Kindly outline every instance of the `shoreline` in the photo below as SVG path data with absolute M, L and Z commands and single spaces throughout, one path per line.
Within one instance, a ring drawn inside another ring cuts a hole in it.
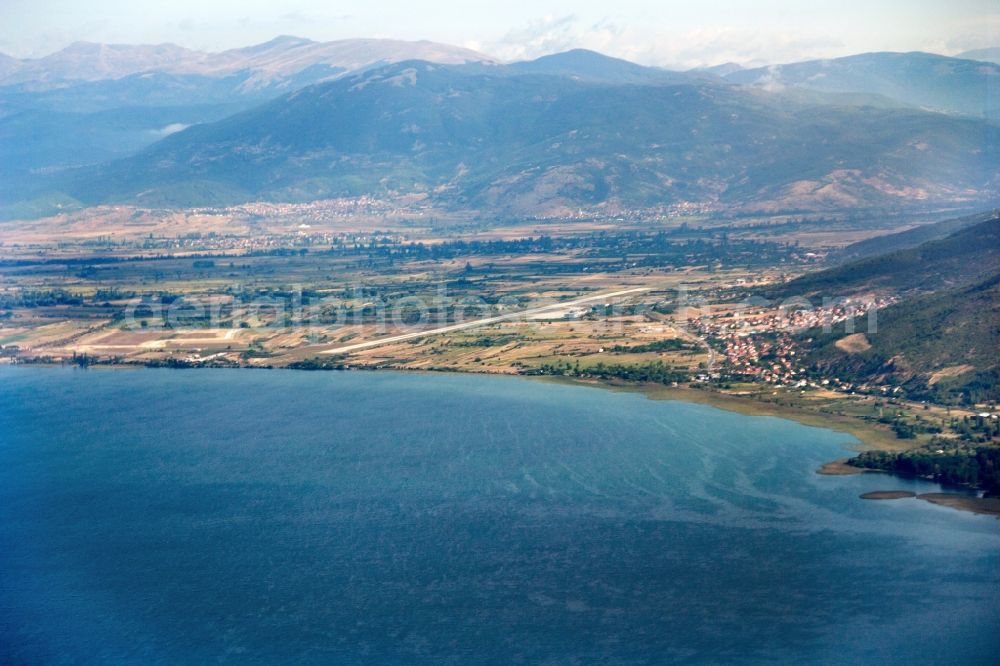
M 914 447 L 899 439 L 888 429 L 869 424 L 852 417 L 817 412 L 748 398 L 712 390 L 650 383 L 628 383 L 605 379 L 587 379 L 565 376 L 483 372 L 474 370 L 439 368 L 410 369 L 406 368 L 354 366 L 347 368 L 324 368 L 312 369 L 256 365 L 222 366 L 200 365 L 174 367 L 135 363 L 94 363 L 84 368 L 89 370 L 160 369 L 197 370 L 229 369 L 236 370 L 288 370 L 304 372 L 373 372 L 384 371 L 421 374 L 459 374 L 512 377 L 528 380 L 583 386 L 614 391 L 640 393 L 652 400 L 675 400 L 711 406 L 748 416 L 784 418 L 804 425 L 824 428 L 853 436 L 863 446 L 853 446 L 853 450 L 903 451 Z M 10 367 L 77 367 L 68 363 L 41 362 L 1 364 Z M 837 469 L 846 459 L 840 459 L 823 465 L 828 474 L 847 474 L 846 470 Z M 871 471 L 853 467 L 860 473 Z
M 483 372 L 474 370 L 435 368 L 410 369 L 404 368 L 353 366 L 349 368 L 331 368 L 309 369 L 278 366 L 213 366 L 209 365 L 172 367 L 137 363 L 94 363 L 84 368 L 90 370 L 120 370 L 159 369 L 194 370 L 230 369 L 235 370 L 287 370 L 305 372 L 373 372 L 384 371 L 421 374 L 466 374 L 470 375 L 514 377 L 521 379 L 599 388 L 606 390 L 639 393 L 652 400 L 674 400 L 706 405 L 748 416 L 784 418 L 804 425 L 824 428 L 853 436 L 862 446 L 852 446 L 854 450 L 900 451 L 912 448 L 894 436 L 890 430 L 865 423 L 853 417 L 821 413 L 789 406 L 755 400 L 714 390 L 646 383 L 627 383 L 604 379 L 583 379 L 574 377 Z M 77 367 L 73 364 L 49 362 L 21 362 L 0 365 L 11 367 L 29 367 L 42 368 Z M 823 465 L 828 474 L 847 474 L 846 470 L 837 469 L 847 459 L 840 459 Z M 874 471 L 851 467 L 859 473 Z
M 859 499 L 873 501 L 892 501 L 908 499 L 915 499 L 951 509 L 981 515 L 992 516 L 1000 520 L 1000 497 L 982 497 L 974 495 L 966 495 L 954 493 L 918 493 L 906 490 L 891 490 L 889 491 L 872 491 L 861 494 Z
M 916 498 L 936 505 L 956 510 L 982 515 L 993 516 L 1000 521 L 1000 497 L 983 497 L 944 493 L 924 493 L 916 496 Z
M 826 463 L 816 470 L 816 474 L 827 476 L 849 476 L 867 473 L 880 472 L 880 470 L 874 470 L 855 467 L 847 464 L 848 458 L 844 458 Z
M 529 379 L 603 388 L 609 390 L 641 393 L 653 400 L 674 400 L 707 405 L 748 416 L 784 418 L 804 425 L 832 430 L 853 436 L 859 443 L 851 447 L 859 452 L 864 450 L 901 451 L 912 447 L 897 438 L 890 430 L 867 424 L 852 417 L 820 413 L 787 406 L 763 402 L 706 389 L 695 389 L 681 386 L 671 387 L 658 384 L 624 384 L 603 380 L 591 380 L 553 376 L 525 376 Z M 840 459 L 826 464 L 820 469 L 827 468 L 827 474 L 846 474 L 848 471 L 836 471 L 838 463 L 842 465 L 846 459 Z M 858 473 L 873 471 L 850 467 Z
M 864 500 L 883 501 L 889 501 L 901 499 L 908 499 L 917 497 L 916 493 L 912 491 L 906 491 L 900 490 L 898 491 L 873 491 L 864 493 L 859 497 Z

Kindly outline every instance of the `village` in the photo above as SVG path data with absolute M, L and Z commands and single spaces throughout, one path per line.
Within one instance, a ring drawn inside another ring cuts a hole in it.
M 799 345 L 810 343 L 811 339 L 802 340 L 797 335 L 814 329 L 829 331 L 840 324 L 847 335 L 855 334 L 855 328 L 872 332 L 877 328 L 877 312 L 899 301 L 896 296 L 844 300 L 834 305 L 811 306 L 805 301 L 768 308 L 748 304 L 737 307 L 718 307 L 719 312 L 689 316 L 686 323 L 723 358 L 720 367 L 711 367 L 707 377 L 717 379 L 723 376 L 796 388 L 825 388 L 846 391 L 868 392 L 873 388 L 865 385 L 858 386 L 835 377 L 807 378 L 807 369 L 796 363 Z M 894 390 L 887 387 L 876 387 L 882 393 Z

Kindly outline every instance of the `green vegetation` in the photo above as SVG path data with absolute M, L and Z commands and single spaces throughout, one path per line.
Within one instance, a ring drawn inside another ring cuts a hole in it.
M 322 358 L 316 357 L 312 357 L 304 360 L 292 362 L 286 366 L 289 369 L 313 371 L 324 370 L 344 370 L 348 367 L 345 362 L 345 357 L 341 356 L 330 356 Z
M 611 352 L 618 353 L 643 353 L 677 351 L 689 351 L 696 348 L 692 343 L 679 339 L 665 339 L 646 344 L 634 345 L 629 346 L 625 345 L 616 345 L 610 349 Z
M 949 440 L 938 439 L 920 448 L 896 453 L 880 451 L 865 452 L 847 462 L 851 465 L 860 468 L 887 471 L 902 475 L 926 478 L 945 484 L 964 485 L 981 488 L 992 493 L 1000 492 L 1000 447 L 957 445 Z
M 1000 272 L 1000 217 L 992 217 L 986 221 L 962 229 L 943 239 L 927 242 L 917 247 L 898 250 L 886 254 L 854 261 L 835 268 L 808 274 L 771 291 L 768 295 L 775 298 L 808 296 L 813 295 L 836 297 L 845 296 L 872 289 L 913 290 L 931 291 L 949 287 L 957 287 L 985 279 Z
M 504 346 L 520 339 L 517 335 L 505 335 L 487 336 L 489 335 L 468 339 L 462 339 L 451 342 L 452 345 L 464 347 L 480 347 L 487 348 Z
M 60 305 L 83 305 L 84 297 L 80 294 L 69 291 L 65 289 L 59 289 L 35 290 L 31 289 L 0 293 L 0 309 L 9 309 L 17 307 L 31 308 L 38 307 L 48 307 Z
M 436 261 L 477 256 L 499 257 L 544 254 L 574 254 L 607 270 L 685 265 L 756 266 L 772 266 L 790 262 L 795 258 L 796 248 L 789 243 L 732 238 L 725 232 L 678 227 L 672 230 L 599 232 L 562 237 L 542 236 L 508 240 L 461 240 L 427 244 L 420 242 L 403 242 L 397 238 L 389 237 L 374 239 L 365 244 L 340 242 L 317 254 L 348 257 L 363 257 L 370 267 L 390 266 L 402 261 Z M 452 286 L 470 286 L 470 278 L 481 272 L 468 263 L 463 270 L 464 276 L 452 282 Z M 549 265 L 546 270 L 577 271 L 580 267 L 573 262 L 562 265 Z
M 525 373 L 531 375 L 542 375 L 600 379 L 645 383 L 658 383 L 668 385 L 689 380 L 689 375 L 685 370 L 671 366 L 659 361 L 642 364 L 606 364 L 602 362 L 583 368 L 578 363 L 572 364 L 567 361 L 543 364 Z
M 803 359 L 815 376 L 834 376 L 858 384 L 882 384 L 901 388 L 906 397 L 944 404 L 973 404 L 1000 400 L 1000 385 L 997 381 L 1000 343 L 1000 274 L 985 282 L 957 290 L 947 290 L 906 300 L 877 313 L 877 331 L 867 334 L 871 349 L 849 353 L 835 345 L 844 336 L 842 331 L 823 333 L 817 329 L 802 335 L 806 349 Z M 947 368 L 954 368 L 956 374 L 934 375 Z

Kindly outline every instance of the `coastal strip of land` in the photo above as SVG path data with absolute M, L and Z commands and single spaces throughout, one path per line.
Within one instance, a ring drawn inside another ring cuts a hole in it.
M 895 490 L 889 491 L 878 491 L 866 492 L 860 496 L 861 499 L 872 500 L 892 500 L 914 498 L 917 494 L 911 491 Z
M 989 515 L 1000 519 L 1000 497 L 983 497 L 953 493 L 930 493 L 918 494 L 912 491 L 897 490 L 867 492 L 859 496 L 861 499 L 879 501 L 909 499 L 916 499 L 952 509 L 983 515 Z
M 844 458 L 829 462 L 822 465 L 817 471 L 818 474 L 828 476 L 847 476 L 876 471 L 857 467 L 848 464 L 848 459 Z
M 937 505 L 983 515 L 990 515 L 1000 519 L 1000 497 L 982 497 L 945 493 L 928 493 L 917 495 L 917 498 Z

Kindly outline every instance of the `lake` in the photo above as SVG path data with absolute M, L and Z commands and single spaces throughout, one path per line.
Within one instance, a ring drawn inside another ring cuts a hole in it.
M 657 663 L 992 663 L 1000 646 L 1000 521 L 913 500 L 868 502 L 857 496 L 872 490 L 938 491 L 936 484 L 877 475 L 822 477 L 813 472 L 821 463 L 846 455 L 852 437 L 775 418 L 751 417 L 696 404 L 650 400 L 638 394 L 512 378 L 459 375 L 225 370 L 111 370 L 9 367 L 0 369 L 0 662 L 11 663 L 634 664 Z

